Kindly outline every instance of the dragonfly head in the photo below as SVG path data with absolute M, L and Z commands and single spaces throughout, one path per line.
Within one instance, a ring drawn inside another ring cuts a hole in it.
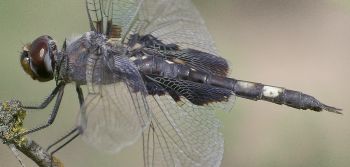
M 23 48 L 22 52 L 20 56 L 20 60 L 22 67 L 26 73 L 32 77 L 32 79 L 37 80 L 41 82 L 51 81 L 54 77 L 55 61 L 55 56 L 57 53 L 57 49 L 55 41 L 49 36 L 48 35 L 44 35 L 37 38 L 31 43 L 26 44 Z

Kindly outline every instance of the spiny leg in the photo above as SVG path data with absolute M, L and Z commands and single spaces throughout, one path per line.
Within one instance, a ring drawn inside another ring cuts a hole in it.
M 47 98 L 45 98 L 43 102 L 37 105 L 31 106 L 23 106 L 23 108 L 28 109 L 43 109 L 47 107 L 57 94 L 61 88 L 65 86 L 66 85 L 62 82 L 61 82 L 59 83 L 58 83 L 54 90 L 53 90 Z
M 22 108 L 31 109 L 42 109 L 46 107 L 53 99 L 57 94 L 57 98 L 53 109 L 49 117 L 48 121 L 49 122 L 44 125 L 37 127 L 22 133 L 16 135 L 11 137 L 9 140 L 13 140 L 13 139 L 38 131 L 45 128 L 52 124 L 57 114 L 60 103 L 63 95 L 64 87 L 65 86 L 64 82 L 59 82 L 56 87 L 46 99 L 40 104 L 36 106 L 25 106 Z
M 46 150 L 47 152 L 55 145 L 59 143 L 70 136 L 76 132 L 78 132 L 68 140 L 61 145 L 50 153 L 51 158 L 51 162 L 55 162 L 53 160 L 53 154 L 55 153 L 71 142 L 77 137 L 81 134 L 80 133 L 78 129 L 79 128 L 75 128 L 66 135 L 49 146 Z M 51 165 L 52 167 L 52 164 Z
M 78 137 L 80 134 L 79 130 L 78 132 L 67 141 L 65 142 L 60 146 L 51 152 L 50 155 L 53 156 L 53 154 L 54 154 L 68 144 Z
M 76 85 L 76 93 L 77 91 L 79 101 L 80 107 L 82 107 L 84 100 L 83 92 L 80 86 L 81 85 Z
M 78 132 L 78 136 L 79 134 L 79 129 L 77 128 L 75 128 L 68 133 L 53 143 L 48 146 L 46 150 L 47 152 L 56 145 L 60 143 L 60 142 L 64 140 L 73 134 L 77 132 Z M 53 155 L 53 153 L 58 151 L 58 149 L 56 149 L 49 154 Z M 62 145 L 66 145 L 67 144 L 63 144 L 57 148 L 62 148 Z M 69 139 L 68 141 L 70 141 Z
M 62 141 L 70 137 L 72 137 L 71 138 L 62 144 L 57 148 L 51 152 L 51 156 L 52 155 L 68 144 L 72 141 L 78 136 L 80 135 L 80 133 L 79 128 L 76 127 L 64 136 L 59 139 L 47 147 L 49 148 L 45 149 L 48 151 L 56 145 L 60 143 Z M 80 86 L 81 85 L 76 85 L 76 90 L 78 97 L 80 106 L 81 108 L 84 102 L 84 97 L 83 92 Z M 74 134 L 76 135 L 73 135 Z
M 14 138 L 20 137 L 26 135 L 43 129 L 51 125 L 54 121 L 56 117 L 59 110 L 59 109 L 62 99 L 64 92 L 64 84 L 61 86 L 56 86 L 59 87 L 57 91 L 57 96 L 55 104 L 51 113 L 48 119 L 47 123 L 46 123 L 43 125 L 36 127 L 25 132 L 19 134 L 13 137 L 12 137 L 11 141 Z

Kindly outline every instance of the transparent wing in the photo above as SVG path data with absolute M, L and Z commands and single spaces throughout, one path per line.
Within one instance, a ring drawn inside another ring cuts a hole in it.
M 155 103 L 151 103 L 157 106 L 151 106 L 152 110 L 151 123 L 148 129 L 144 130 L 143 137 L 144 156 L 145 166 L 150 167 L 176 166 L 187 167 L 197 166 L 200 167 L 216 167 L 220 166 L 223 155 L 224 148 L 223 146 L 224 142 L 223 137 L 220 131 L 221 125 L 220 121 L 217 119 L 214 113 L 210 108 L 203 106 L 198 106 L 194 105 L 183 97 L 180 102 L 175 102 L 170 95 L 166 95 L 158 96 L 157 95 L 153 96 Z
M 104 3 L 99 0 L 85 0 L 86 6 L 86 8 L 90 25 L 90 29 L 91 31 L 95 31 L 101 33 L 104 31 L 107 19 L 107 14 L 105 11 L 105 7 L 107 6 L 102 4 Z
M 144 0 L 136 9 L 138 9 L 136 16 L 133 21 L 122 29 L 122 42 L 125 43 L 137 35 L 142 37 L 147 36 L 147 37 L 152 36 L 166 45 L 171 46 L 179 46 L 179 48 L 184 54 L 180 55 L 176 54 L 170 55 L 186 62 L 191 62 L 197 67 L 194 69 L 202 69 L 225 77 L 229 71 L 228 63 L 224 59 L 218 58 L 218 53 L 215 47 L 214 41 L 208 31 L 204 22 L 199 13 L 190 0 Z M 216 57 L 215 63 L 209 63 L 205 64 L 200 62 L 214 62 L 212 61 L 205 61 L 204 56 L 212 58 Z M 118 25 L 118 20 L 114 22 Z M 218 65 L 213 67 L 212 64 Z M 220 69 L 218 70 L 211 70 L 213 69 Z
M 232 107 L 234 103 L 235 97 L 231 91 L 219 88 L 212 87 L 208 85 L 185 81 L 156 77 L 147 77 L 146 83 L 150 94 L 152 94 L 154 101 L 150 107 L 152 110 L 150 126 L 144 131 L 143 136 L 144 152 L 145 166 L 177 166 L 186 167 L 195 166 L 214 167 L 220 165 L 223 154 L 223 138 L 220 132 L 221 123 L 215 116 L 214 111 L 220 110 L 229 111 Z
M 227 76 L 229 69 L 228 63 L 225 59 L 209 53 L 189 48 L 183 48 L 181 49 L 178 45 L 174 44 L 166 44 L 152 35 L 148 34 L 148 35 L 141 36 L 137 34 L 133 34 L 130 38 L 127 45 L 131 48 L 136 48 L 136 53 L 141 51 L 154 56 L 161 57 L 170 61 L 177 63 L 185 64 L 190 67 L 196 70 L 208 73 L 214 75 Z
M 147 127 L 149 123 L 148 114 L 149 109 L 145 98 L 147 93 L 141 77 L 136 68 L 127 58 L 119 57 L 114 55 L 108 54 L 108 56 L 89 55 L 86 72 L 87 83 L 88 87 L 88 93 L 80 113 L 78 123 L 81 128 L 83 139 L 88 143 L 97 148 L 110 152 L 116 152 L 129 145 L 134 143 L 141 135 L 143 129 Z
M 91 26 L 91 30 L 95 30 L 102 33 L 106 34 L 108 38 L 121 38 L 121 41 L 126 44 L 131 35 L 137 34 L 141 36 L 146 35 L 152 35 L 166 44 L 175 44 L 183 48 L 189 48 L 211 54 L 214 56 L 218 56 L 214 43 L 208 31 L 202 18 L 190 0 L 86 0 L 88 14 Z
M 142 35 L 150 34 L 156 37 L 163 42 L 167 44 L 176 44 L 184 48 L 190 48 L 198 50 L 212 54 L 217 55 L 213 40 L 208 32 L 204 22 L 201 17 L 199 13 L 194 6 L 190 0 L 145 0 L 142 5 L 134 22 L 134 23 L 130 29 L 133 34 L 138 33 Z
M 120 38 L 121 36 L 122 30 L 126 30 L 130 25 L 135 17 L 143 0 L 86 0 L 86 7 L 90 24 L 90 30 L 95 31 L 105 34 L 109 38 Z M 122 33 L 125 34 L 125 32 Z
M 147 96 L 148 105 L 151 112 L 149 112 L 150 119 L 149 126 L 145 126 L 143 133 L 145 166 L 219 166 L 223 155 L 223 138 L 220 132 L 221 124 L 213 112 L 217 107 L 222 105 L 224 109 L 229 108 L 225 103 L 233 103 L 234 96 L 227 101 L 215 104 L 205 105 L 195 105 L 185 98 L 185 96 L 180 96 L 176 103 L 174 100 L 174 94 L 170 95 L 168 91 L 164 91 L 164 94 L 159 95 Z M 127 45 L 132 35 L 137 34 L 141 36 L 150 34 L 166 44 L 173 44 L 177 45 L 182 49 L 188 48 L 211 54 L 214 56 L 218 55 L 213 42 L 207 30 L 205 25 L 198 12 L 189 0 L 117 0 L 101 1 L 106 4 L 112 4 L 110 8 L 110 23 L 104 23 L 118 26 L 120 30 L 121 43 Z
M 142 35 L 151 34 L 167 44 L 176 44 L 185 48 L 190 48 L 217 55 L 216 49 L 209 33 L 208 32 L 204 22 L 190 0 L 87 0 L 87 11 L 90 16 L 91 24 L 100 32 L 105 32 L 105 34 L 113 33 L 113 31 L 117 32 L 124 43 L 130 34 L 137 34 Z
M 120 38 L 124 44 L 128 44 L 129 39 L 137 34 L 139 36 L 155 36 L 161 43 L 179 46 L 183 50 L 181 55 L 178 54 L 170 55 L 186 62 L 190 65 L 194 65 L 197 70 L 203 69 L 208 72 L 219 75 L 226 76 L 229 71 L 227 61 L 221 58 L 217 58 L 218 54 L 215 48 L 213 40 L 208 32 L 204 22 L 199 13 L 190 0 L 87 0 L 87 9 L 92 27 L 96 27 L 97 31 L 102 32 L 109 38 Z

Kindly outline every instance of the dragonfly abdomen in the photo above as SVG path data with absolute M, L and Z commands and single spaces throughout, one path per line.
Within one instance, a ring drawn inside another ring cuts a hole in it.
M 315 98 L 311 96 L 298 91 L 291 90 L 280 87 L 272 86 L 259 83 L 252 82 L 234 79 L 210 74 L 206 72 L 202 71 L 198 71 L 187 66 L 183 64 L 170 63 L 163 59 L 155 56 L 151 56 L 144 59 L 138 59 L 135 63 L 139 68 L 141 72 L 147 75 L 154 75 L 163 77 L 168 78 L 174 78 L 193 81 L 193 82 L 211 85 L 217 87 L 228 89 L 234 92 L 236 96 L 252 100 L 261 100 L 271 102 L 276 104 L 285 105 L 295 108 L 305 110 L 309 109 L 315 111 L 319 111 L 326 110 L 332 112 L 339 113 L 339 109 L 323 104 Z
M 299 91 L 290 90 L 282 87 L 278 87 L 274 86 L 266 85 L 260 83 L 231 79 L 233 78 L 226 78 L 227 80 L 231 80 L 232 84 L 228 86 L 234 91 L 237 96 L 253 100 L 262 100 L 282 105 L 286 105 L 294 108 L 306 110 L 309 109 L 315 111 L 320 111 L 324 110 L 337 113 L 339 109 L 323 104 L 312 96 L 303 93 Z

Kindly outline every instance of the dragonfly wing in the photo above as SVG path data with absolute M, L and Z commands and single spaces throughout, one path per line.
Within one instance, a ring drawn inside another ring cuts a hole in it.
M 231 110 L 236 96 L 230 91 L 225 89 L 213 87 L 209 85 L 196 83 L 189 81 L 171 79 L 147 76 L 146 83 L 148 91 L 154 101 L 150 107 L 152 110 L 150 126 L 143 133 L 143 141 L 145 166 L 179 166 L 183 167 L 198 166 L 203 166 L 214 167 L 220 165 L 223 154 L 223 137 L 220 131 L 221 123 L 215 116 L 214 111 L 220 110 L 227 111 Z
M 131 24 L 135 16 L 138 12 L 139 8 L 143 1 L 144 0 L 86 0 L 86 7 L 90 25 L 92 31 L 96 31 L 104 34 L 109 38 L 121 38 L 123 32 L 124 37 L 127 31 L 125 31 Z
M 163 51 L 162 55 L 171 60 L 175 59 L 179 59 L 195 69 L 200 70 L 217 75 L 226 76 L 229 72 L 229 66 L 225 59 L 219 57 L 215 45 L 211 36 L 206 27 L 205 23 L 199 13 L 190 0 L 145 0 L 141 5 L 136 16 L 127 31 L 126 39 L 123 41 L 133 41 L 135 37 L 139 36 L 143 40 L 149 40 L 150 45 L 146 45 L 145 47 Z
M 91 27 L 97 31 L 104 34 L 112 41 L 119 41 L 126 45 L 136 36 L 152 36 L 165 45 L 171 45 L 183 50 L 181 54 L 170 54 L 165 55 L 169 58 L 176 58 L 182 60 L 195 69 L 200 70 L 217 75 L 226 76 L 229 71 L 228 63 L 223 58 L 219 57 L 213 41 L 210 34 L 207 29 L 204 22 L 199 13 L 190 0 L 87 0 L 87 9 Z
M 147 90 L 146 90 L 142 79 L 136 67 L 126 58 L 114 55 L 102 56 L 90 55 L 87 62 L 86 74 L 88 89 L 88 93 L 83 106 L 80 112 L 78 124 L 82 131 L 83 140 L 99 149 L 105 150 L 109 152 L 117 152 L 123 148 L 134 143 L 141 136 L 142 132 L 149 124 L 149 108 L 146 100 Z
M 175 102 L 169 94 L 159 96 L 157 95 L 153 96 L 155 103 L 151 103 L 157 106 L 152 106 L 151 122 L 149 127 L 143 131 L 143 140 L 144 160 L 145 166 L 150 167 L 176 166 L 187 167 L 197 166 L 200 167 L 216 167 L 220 166 L 223 155 L 224 147 L 224 142 L 223 137 L 220 131 L 221 123 L 216 117 L 214 113 L 210 108 L 194 105 L 186 99 L 181 99 L 181 102 Z
M 204 22 L 199 13 L 194 6 L 191 1 L 187 0 L 148 0 L 144 1 L 140 8 L 137 16 L 133 24 L 130 28 L 130 32 L 134 34 L 144 35 L 149 34 L 153 35 L 166 44 L 176 44 L 184 48 L 190 48 L 217 55 L 217 52 L 213 41 L 206 27 Z

